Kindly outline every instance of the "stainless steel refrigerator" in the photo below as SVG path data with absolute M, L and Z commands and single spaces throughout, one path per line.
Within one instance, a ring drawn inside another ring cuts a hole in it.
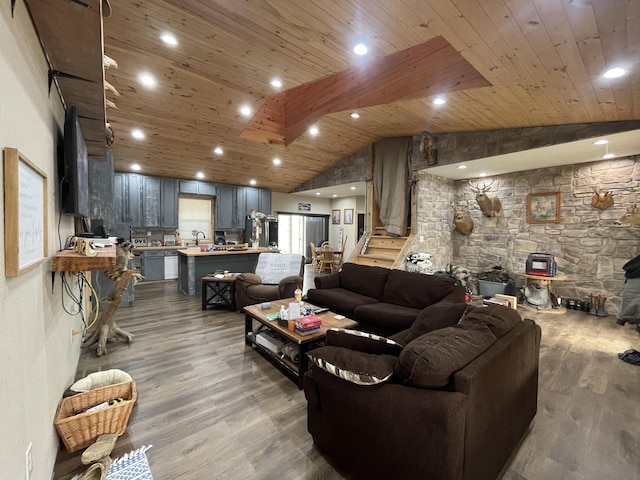
M 260 219 L 261 227 L 261 231 L 259 241 L 259 247 L 269 247 L 278 248 L 278 228 L 277 217 L 273 216 L 267 216 Z M 246 216 L 246 225 L 244 235 L 245 242 L 250 243 L 254 233 L 253 226 L 253 220 L 250 216 Z

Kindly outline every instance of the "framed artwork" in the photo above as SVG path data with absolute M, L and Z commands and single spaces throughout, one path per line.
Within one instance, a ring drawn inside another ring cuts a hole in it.
M 344 209 L 344 223 L 347 224 L 353 224 L 353 217 L 354 209 Z
M 341 216 L 341 212 L 339 209 L 335 209 L 333 210 L 332 211 L 332 224 L 340 224 Z
M 4 152 L 5 238 L 5 276 L 10 277 L 15 277 L 35 267 L 48 258 L 48 204 L 47 175 L 15 148 L 5 148 Z
M 534 224 L 559 223 L 560 219 L 560 192 L 553 192 L 551 193 L 537 193 L 529 194 L 527 200 L 527 223 Z

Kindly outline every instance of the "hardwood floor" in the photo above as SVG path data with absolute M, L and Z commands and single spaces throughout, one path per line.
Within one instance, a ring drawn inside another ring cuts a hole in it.
M 347 479 L 335 470 L 315 447 L 306 429 L 306 400 L 295 384 L 243 342 L 243 314 L 220 310 L 201 311 L 200 298 L 189 298 L 179 293 L 175 281 L 136 285 L 134 306 L 118 310 L 117 323 L 136 336 L 132 344 L 108 343 L 108 354 L 97 359 L 94 349 L 82 353 L 78 366 L 77 379 L 100 369 L 119 368 L 130 373 L 137 383 L 138 399 L 125 434 L 119 438 L 112 456 L 118 456 L 144 445 L 154 445 L 147 453 L 154 479 Z M 616 354 L 630 348 L 640 349 L 640 338 L 633 325 L 617 326 L 613 317 L 603 318 L 572 311 L 562 315 L 522 311 L 523 315 L 534 319 L 542 326 L 539 409 L 528 434 L 501 477 L 506 480 L 587 479 L 640 479 L 640 368 L 619 360 Z M 66 480 L 83 471 L 80 461 L 81 451 L 69 455 L 62 446 L 55 465 L 54 479 Z M 305 292 L 310 286 L 311 274 L 305 277 Z

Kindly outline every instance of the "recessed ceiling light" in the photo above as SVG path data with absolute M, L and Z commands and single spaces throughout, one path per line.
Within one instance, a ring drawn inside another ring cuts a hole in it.
M 162 41 L 168 45 L 174 46 L 178 44 L 177 38 L 172 34 L 167 32 L 164 32 L 160 37 Z
M 241 114 L 245 116 L 249 116 L 250 115 L 252 111 L 250 107 L 248 106 L 242 106 L 240 110 Z
M 218 155 L 222 155 L 223 153 L 223 149 L 219 146 L 218 146 L 213 149 L 214 153 Z
M 275 88 L 281 88 L 282 86 L 282 82 L 280 79 L 276 78 L 275 78 L 271 80 L 270 84 Z
M 350 187 L 350 190 L 356 190 L 356 188 L 357 187 L 354 186 Z
M 320 192 L 316 192 L 315 196 L 316 195 L 318 196 L 322 194 Z
M 257 183 L 255 179 L 252 179 L 249 181 L 250 185 L 256 185 L 256 183 Z
M 145 135 L 143 131 L 139 129 L 133 129 L 131 132 L 132 137 L 138 140 L 143 140 L 145 137 Z
M 468 167 L 465 165 L 460 165 L 456 167 L 459 169 L 465 169 Z
M 143 85 L 148 87 L 152 87 L 156 86 L 157 82 L 155 78 L 151 74 L 147 73 L 144 73 L 139 75 L 139 80 Z
M 319 128 L 314 126 L 309 129 L 309 133 L 313 136 L 316 136 L 319 132 Z
M 202 172 L 197 172 L 196 177 L 201 179 L 205 177 L 204 173 Z
M 337 194 L 333 194 L 332 197 L 335 197 L 333 198 L 337 197 Z
M 479 174 L 479 177 L 486 177 L 487 175 L 487 173 L 483 172 Z
M 618 78 L 626 74 L 627 73 L 625 69 L 618 67 L 607 70 L 603 75 L 604 77 L 609 79 Z
M 141 169 L 140 165 L 138 164 L 132 164 L 131 167 L 132 170 L 136 171 L 140 171 Z
M 600 139 L 592 143 L 595 145 L 604 145 L 608 143 L 608 140 L 604 139 Z
M 605 153 L 602 157 L 602 159 L 610 159 L 615 158 L 616 155 L 614 153 L 608 152 L 609 153 Z
M 434 99 L 432 103 L 435 105 L 443 105 L 446 103 L 446 99 L 443 97 L 439 96 Z
M 279 165 L 281 164 L 281 160 L 277 157 L 273 159 L 273 164 L 275 165 Z
M 356 112 L 353 112 L 350 114 L 351 118 L 357 119 L 360 118 L 360 114 Z
M 360 43 L 356 45 L 353 50 L 357 55 L 365 55 L 368 51 L 368 50 L 367 46 L 361 43 Z

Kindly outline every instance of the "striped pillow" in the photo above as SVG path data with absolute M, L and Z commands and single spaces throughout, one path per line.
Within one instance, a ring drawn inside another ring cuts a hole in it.
M 309 351 L 307 354 L 312 363 L 321 369 L 337 377 L 358 385 L 376 385 L 390 380 L 393 374 L 395 365 L 398 357 L 390 355 L 379 355 L 360 352 L 345 348 L 333 346 L 326 346 Z
M 390 339 L 370 333 L 356 330 L 332 328 L 327 331 L 326 340 L 326 345 L 339 346 L 366 353 L 398 356 L 402 350 L 402 345 Z

